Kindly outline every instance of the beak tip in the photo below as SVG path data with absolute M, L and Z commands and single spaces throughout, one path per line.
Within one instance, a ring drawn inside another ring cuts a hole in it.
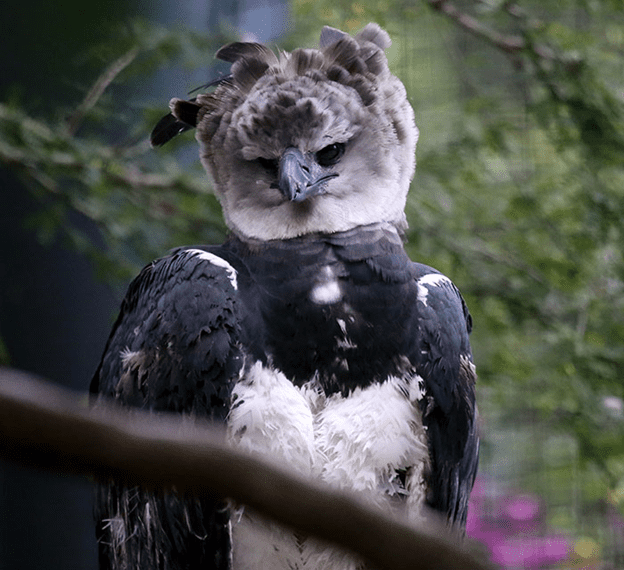
M 332 178 L 338 177 L 337 173 L 324 173 L 319 165 L 314 162 L 310 155 L 306 157 L 298 148 L 288 148 L 282 156 L 279 162 L 278 180 L 276 186 L 288 201 L 300 203 L 311 197 L 324 193 L 326 183 Z
M 298 202 L 305 200 L 310 181 L 310 171 L 305 156 L 299 149 L 293 148 L 289 148 L 283 154 L 279 162 L 279 169 L 278 182 L 277 186 L 287 200 L 291 201 Z

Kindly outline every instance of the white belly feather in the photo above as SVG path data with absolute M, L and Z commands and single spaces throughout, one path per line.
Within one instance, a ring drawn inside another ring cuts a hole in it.
M 428 457 L 425 429 L 422 424 L 418 401 L 422 397 L 421 380 L 417 375 L 408 380 L 392 377 L 363 389 L 357 389 L 346 398 L 337 393 L 325 398 L 312 382 L 298 389 L 281 373 L 256 363 L 235 388 L 233 405 L 228 422 L 229 437 L 232 444 L 251 453 L 270 458 L 304 475 L 322 480 L 333 487 L 357 492 L 366 501 L 381 508 L 399 510 L 411 521 L 420 518 L 424 496 L 423 473 Z M 351 556 L 310 539 L 301 542 L 290 531 L 259 516 L 246 508 L 233 516 L 234 570 L 350 570 L 358 567 L 358 562 Z M 396 481 L 396 470 L 409 468 L 406 489 Z

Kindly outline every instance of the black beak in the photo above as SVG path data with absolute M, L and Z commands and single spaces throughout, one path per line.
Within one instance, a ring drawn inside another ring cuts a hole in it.
M 327 173 L 316 161 L 313 154 L 306 156 L 298 148 L 290 147 L 284 153 L 279 161 L 278 182 L 278 188 L 289 201 L 301 202 L 312 196 L 323 193 L 328 180 L 338 175 L 334 173 Z

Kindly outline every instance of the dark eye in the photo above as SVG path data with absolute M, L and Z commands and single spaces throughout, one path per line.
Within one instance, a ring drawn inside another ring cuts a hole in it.
M 315 157 L 318 164 L 325 167 L 334 165 L 340 160 L 345 150 L 345 143 L 335 143 L 325 147 L 316 153 Z
M 257 157 L 257 161 L 268 173 L 277 177 L 279 165 L 277 159 L 269 159 L 261 157 Z

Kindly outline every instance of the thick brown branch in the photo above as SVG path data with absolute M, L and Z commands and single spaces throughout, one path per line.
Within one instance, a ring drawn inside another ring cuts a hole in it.
M 50 470 L 93 476 L 101 480 L 113 477 L 131 484 L 185 490 L 212 496 L 229 497 L 302 532 L 340 545 L 358 553 L 379 569 L 398 570 L 441 569 L 476 570 L 487 567 L 456 545 L 438 529 L 436 535 L 417 530 L 363 505 L 351 496 L 315 484 L 267 463 L 235 451 L 225 445 L 223 433 L 213 427 L 193 425 L 177 417 L 157 416 L 138 411 L 129 413 L 113 405 L 102 405 L 90 410 L 87 400 L 21 372 L 0 368 L 0 455 L 7 459 Z

